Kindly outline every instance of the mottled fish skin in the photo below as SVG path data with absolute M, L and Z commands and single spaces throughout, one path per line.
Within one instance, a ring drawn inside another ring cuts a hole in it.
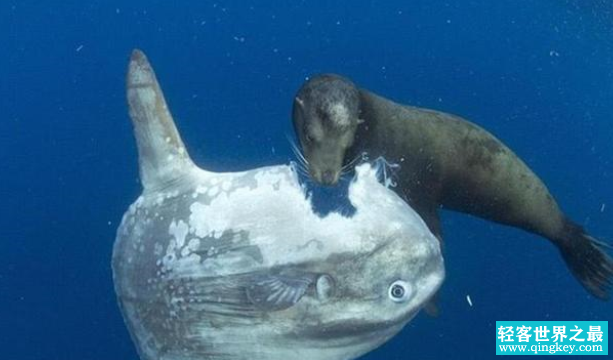
M 378 181 L 378 170 L 367 163 L 356 168 L 356 179 L 349 187 L 349 200 L 357 210 L 351 218 L 334 212 L 322 218 L 315 214 L 292 166 L 271 166 L 238 173 L 215 173 L 203 170 L 193 164 L 177 131 L 152 69 L 143 53 L 135 51 L 131 59 L 128 77 L 128 97 L 137 140 L 143 193 L 125 214 L 117 233 L 112 262 L 116 293 L 129 331 L 143 360 L 202 360 L 206 359 L 243 360 L 279 360 L 297 356 L 313 360 L 339 360 L 354 359 L 379 346 L 400 331 L 436 292 L 444 278 L 444 267 L 438 242 L 418 215 L 392 191 Z M 410 284 L 409 297 L 401 301 L 391 298 L 390 286 L 398 282 Z

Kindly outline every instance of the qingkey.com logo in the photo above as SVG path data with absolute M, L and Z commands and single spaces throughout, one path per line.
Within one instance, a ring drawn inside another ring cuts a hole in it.
M 604 355 L 608 355 L 608 321 L 603 321 L 496 321 L 496 355 Z

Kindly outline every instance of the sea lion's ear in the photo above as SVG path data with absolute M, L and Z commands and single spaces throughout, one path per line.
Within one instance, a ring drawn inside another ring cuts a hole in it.
M 247 286 L 246 291 L 246 295 L 250 302 L 258 308 L 267 311 L 277 311 L 286 309 L 296 304 L 304 295 L 309 287 L 314 281 L 314 277 L 306 274 L 303 276 L 290 276 L 278 275 L 262 276 L 255 279 L 253 283 Z
M 301 97 L 296 96 L 295 98 L 295 102 L 298 104 L 301 109 L 304 109 L 304 104 L 305 106 L 303 99 L 299 98 Z

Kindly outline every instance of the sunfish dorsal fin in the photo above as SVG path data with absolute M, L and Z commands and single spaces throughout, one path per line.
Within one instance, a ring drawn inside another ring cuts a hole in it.
M 134 50 L 131 55 L 127 77 L 127 95 L 130 116 L 133 123 L 138 149 L 140 174 L 141 182 L 145 190 L 164 186 L 171 183 L 185 174 L 194 167 L 193 163 L 177 130 L 154 72 L 144 53 L 139 50 Z

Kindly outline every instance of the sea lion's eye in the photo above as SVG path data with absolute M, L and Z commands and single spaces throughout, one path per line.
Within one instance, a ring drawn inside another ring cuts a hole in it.
M 402 280 L 398 280 L 391 284 L 388 291 L 388 295 L 391 300 L 395 302 L 404 302 L 411 298 L 413 292 L 410 284 Z
M 328 111 L 324 111 L 326 110 L 320 108 L 316 110 L 316 114 L 322 124 L 328 123 L 330 118 L 330 115 Z

